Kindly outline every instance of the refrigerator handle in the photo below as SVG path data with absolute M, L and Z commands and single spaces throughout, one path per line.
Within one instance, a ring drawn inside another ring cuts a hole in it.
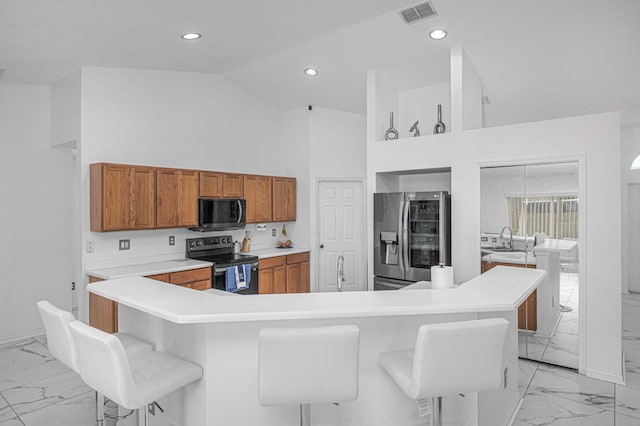
M 447 221 L 446 194 L 441 191 L 439 199 L 439 263 L 442 263 L 448 266 L 450 261 L 447 257 L 447 253 L 446 230 L 449 225 Z
M 404 202 L 403 193 L 401 195 L 398 207 L 398 244 L 400 252 L 399 255 L 399 259 L 400 267 L 402 270 L 403 275 L 402 278 L 404 278 L 404 273 L 405 269 L 404 262 L 404 244 L 405 246 L 404 239 L 403 226 L 404 206 Z
M 408 270 L 410 269 L 409 256 L 409 251 L 410 247 L 408 228 L 410 208 L 410 200 L 403 200 L 403 213 L 402 218 L 403 226 L 402 230 L 403 238 L 403 255 L 404 273 L 406 278 Z

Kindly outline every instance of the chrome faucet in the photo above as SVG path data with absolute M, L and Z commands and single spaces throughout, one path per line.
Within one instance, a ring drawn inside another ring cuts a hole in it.
M 344 280 L 344 258 L 341 254 L 338 258 L 337 263 L 337 290 L 338 292 L 342 292 L 342 284 Z
M 512 229 L 508 226 L 506 226 L 501 230 L 500 237 L 502 239 L 504 239 L 504 234 L 505 230 L 509 230 L 510 237 L 509 242 L 509 248 L 513 248 L 513 233 Z

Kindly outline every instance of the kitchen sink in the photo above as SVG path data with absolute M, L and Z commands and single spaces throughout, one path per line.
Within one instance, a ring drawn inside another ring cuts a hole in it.
M 499 253 L 506 252 L 525 252 L 525 250 L 519 249 L 500 246 L 496 247 L 482 247 L 481 249 L 482 251 Z

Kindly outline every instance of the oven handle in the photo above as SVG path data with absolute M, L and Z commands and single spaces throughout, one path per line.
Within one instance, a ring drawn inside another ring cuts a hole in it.
M 213 267 L 214 275 L 221 275 L 225 273 L 228 267 L 221 268 Z M 258 268 L 259 263 L 257 262 L 253 263 L 250 263 L 251 269 L 252 271 L 256 271 Z

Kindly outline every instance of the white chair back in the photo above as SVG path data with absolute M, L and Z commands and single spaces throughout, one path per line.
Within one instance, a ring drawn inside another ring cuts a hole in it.
M 476 392 L 498 388 L 502 378 L 503 351 L 509 324 L 507 320 L 500 318 L 487 319 L 424 325 L 420 327 L 414 353 L 412 382 L 410 388 L 415 399 L 458 394 L 462 392 Z
M 358 395 L 359 359 L 359 328 L 353 325 L 310 328 L 274 328 L 261 330 L 259 334 L 259 396 L 262 406 L 326 403 L 355 400 Z
M 45 327 L 49 352 L 57 359 L 69 368 L 79 373 L 79 369 L 77 359 L 74 340 L 69 329 L 69 324 L 76 320 L 71 313 L 57 308 L 47 301 L 42 300 L 36 303 Z
M 80 373 L 84 382 L 97 391 L 105 395 L 121 406 L 130 408 L 128 402 L 133 398 L 129 393 L 134 391 L 134 382 L 129 362 L 122 344 L 116 336 L 102 331 L 85 324 L 80 321 L 74 321 L 68 325 L 72 335 L 75 340 Z

